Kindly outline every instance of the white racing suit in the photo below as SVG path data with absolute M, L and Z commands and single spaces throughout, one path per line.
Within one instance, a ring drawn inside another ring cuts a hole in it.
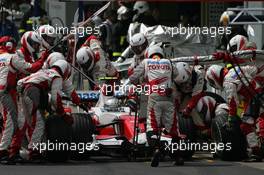
M 244 112 L 242 115 L 242 122 L 240 126 L 241 129 L 247 140 L 249 148 L 251 148 L 253 152 L 258 152 L 260 147 L 258 140 L 258 137 L 255 129 L 257 116 L 252 116 L 248 111 L 249 104 L 253 98 L 261 90 L 259 84 L 253 79 L 257 73 L 257 67 L 253 66 L 242 66 L 240 70 L 238 67 L 237 67 L 230 69 L 228 73 L 225 76 L 223 84 L 224 90 L 226 93 L 227 100 L 229 107 L 229 116 L 234 118 L 237 114 L 237 110 L 240 100 L 243 100 L 245 104 L 244 105 Z M 250 83 L 250 86 L 242 74 L 242 71 Z
M 18 88 L 20 92 L 21 90 L 22 96 L 22 106 L 24 110 L 25 115 L 28 121 L 30 121 L 33 125 L 33 132 L 30 138 L 28 149 L 32 150 L 33 143 L 34 144 L 40 143 L 43 136 L 45 127 L 44 118 L 42 114 L 43 110 L 42 109 L 46 106 L 42 106 L 43 102 L 43 98 L 46 98 L 45 95 L 50 92 L 51 96 L 51 106 L 53 110 L 57 112 L 58 115 L 63 115 L 65 112 L 62 104 L 62 100 L 63 80 L 59 73 L 53 69 L 49 69 L 45 70 L 41 70 L 33 74 L 18 81 Z M 42 120 L 36 121 L 37 118 Z
M 173 137 L 175 138 L 179 136 L 178 122 L 174 105 L 172 95 L 171 97 L 172 89 L 172 77 L 174 73 L 172 63 L 167 59 L 162 59 L 158 60 L 150 59 L 144 59 L 136 69 L 135 69 L 133 74 L 128 78 L 132 83 L 137 81 L 140 77 L 145 76 L 148 80 L 149 90 L 150 94 L 148 99 L 147 120 L 147 133 L 151 133 L 156 134 L 163 125 L 166 131 Z
M 0 100 L 3 107 L 4 128 L 0 146 L 0 150 L 6 150 L 10 147 L 10 156 L 16 154 L 19 150 L 21 145 L 23 132 L 25 125 L 21 128 L 18 127 L 18 117 L 16 85 L 18 73 L 28 74 L 34 72 L 38 70 L 42 67 L 44 60 L 42 59 L 32 64 L 25 61 L 24 57 L 20 57 L 16 54 L 4 53 L 0 55 L 0 75 L 1 73 L 0 82 Z

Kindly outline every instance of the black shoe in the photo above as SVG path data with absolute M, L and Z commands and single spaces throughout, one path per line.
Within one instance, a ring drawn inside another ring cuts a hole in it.
M 252 155 L 248 158 L 243 160 L 243 162 L 262 162 L 262 158 L 260 156 L 256 155 Z
M 180 166 L 184 165 L 184 159 L 182 157 L 178 156 L 175 158 L 174 166 L 175 165 Z
M 30 157 L 29 161 L 32 163 L 40 163 L 45 162 L 44 158 L 43 157 L 40 153 L 36 151 L 32 151 L 31 153 L 30 151 Z
M 1 161 L 2 164 L 9 165 L 15 165 L 17 163 L 24 163 L 25 161 L 20 155 L 19 153 L 15 153 L 17 154 L 12 155 L 7 159 L 3 161 Z
M 151 162 L 151 167 L 158 167 L 159 165 L 161 153 L 160 153 L 159 149 L 156 149 L 153 155 Z
M 7 161 L 9 158 L 9 154 L 7 150 L 1 150 L 0 153 L 0 163 Z

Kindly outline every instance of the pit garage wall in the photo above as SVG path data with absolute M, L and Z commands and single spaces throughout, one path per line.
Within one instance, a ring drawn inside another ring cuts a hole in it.
M 62 2 L 58 0 L 46 0 L 45 4 L 45 8 L 47 12 L 49 17 L 57 17 L 61 18 L 65 25 L 66 26 L 70 27 L 72 24 L 74 17 L 75 12 L 77 8 L 78 3 L 74 2 L 66 1 L 68 2 Z
M 264 25 L 258 24 L 260 25 L 251 25 L 253 28 L 255 32 L 255 37 L 250 37 L 249 40 L 252 41 L 256 42 L 258 48 L 261 49 L 262 49 L 264 42 Z M 253 2 L 255 1 L 251 2 L 244 2 L 244 7 L 247 8 L 264 8 L 264 2 L 258 1 Z M 264 11 L 258 11 L 260 12 L 255 12 L 257 16 L 258 15 L 264 15 Z

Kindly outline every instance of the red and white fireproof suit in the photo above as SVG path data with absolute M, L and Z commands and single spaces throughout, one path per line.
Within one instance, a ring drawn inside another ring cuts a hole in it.
M 172 84 L 172 77 L 174 73 L 173 67 L 171 63 L 168 59 L 144 59 L 136 68 L 131 76 L 129 76 L 129 80 L 133 83 L 137 81 L 140 77 L 145 76 L 150 86 L 150 94 L 148 100 L 148 107 L 147 111 L 148 115 L 147 120 L 147 132 L 152 131 L 155 133 L 157 133 L 161 126 L 161 121 L 165 128 L 167 132 L 169 132 L 172 137 L 179 137 L 178 122 L 171 92 Z
M 51 103 L 52 109 L 56 111 L 58 115 L 63 115 L 65 112 L 62 103 L 63 78 L 61 76 L 55 69 L 48 69 L 44 70 L 41 70 L 33 74 L 18 81 L 18 89 L 21 89 L 22 95 L 22 105 L 25 112 L 25 116 L 30 118 L 26 120 L 33 121 L 37 119 L 42 119 L 35 123 L 34 128 L 38 128 L 33 130 L 32 136 L 28 147 L 32 150 L 33 144 L 40 143 L 45 129 L 44 119 L 39 110 L 38 110 L 41 103 L 41 98 L 43 94 L 50 92 L 51 96 Z
M 102 82 L 100 82 L 98 78 L 103 77 L 109 76 L 111 77 L 119 75 L 116 69 L 111 62 L 107 56 L 106 52 L 102 49 L 102 45 L 100 41 L 94 36 L 90 36 L 86 41 L 84 45 L 88 45 L 94 53 L 95 57 L 94 64 L 91 72 L 86 72 L 86 73 L 91 75 L 96 83 L 98 84 L 102 84 Z
M 31 123 L 31 127 L 29 129 L 29 133 L 28 131 L 29 137 L 30 142 L 28 146 L 28 147 L 31 151 L 32 147 L 32 143 L 37 143 L 42 140 L 45 124 L 42 116 L 40 114 L 44 111 L 39 111 L 39 109 L 36 109 L 36 111 L 37 115 L 33 115 L 33 116 L 32 120 L 28 115 L 27 120 L 31 119 L 31 121 L 28 121 Z M 70 97 L 72 102 L 77 105 L 80 105 L 81 101 L 72 84 L 71 80 L 67 79 L 68 80 L 64 80 L 62 84 L 62 90 L 64 94 L 68 97 Z M 45 93 L 40 95 L 44 95 L 40 97 L 44 97 L 41 99 L 44 100 L 44 98 L 48 98 L 48 94 L 44 92 L 43 93 Z M 29 113 L 25 114 L 27 115 L 31 114 Z M 25 109 L 25 107 L 22 108 Z M 47 70 L 46 68 L 45 70 Z
M 198 65 L 196 66 L 194 66 L 190 77 L 187 82 L 179 84 L 176 84 L 176 86 L 178 90 L 177 92 L 180 92 L 180 94 L 176 94 L 175 97 L 175 105 L 179 110 L 180 102 L 182 101 L 186 94 L 191 94 L 191 99 L 189 99 L 187 104 L 184 110 L 183 110 L 186 116 L 187 115 L 188 116 L 192 110 L 197 104 L 201 97 L 202 97 L 206 94 L 204 94 L 205 86 L 205 71 L 203 67 Z
M 253 78 L 255 77 L 258 71 L 257 67 L 253 66 L 242 66 L 240 70 L 238 67 L 237 67 L 230 69 L 226 75 L 225 75 L 223 84 L 224 90 L 226 94 L 227 100 L 229 107 L 229 116 L 234 117 L 237 113 L 237 109 L 239 102 L 240 99 L 243 99 L 245 103 L 244 110 L 245 114 L 248 107 L 249 103 L 257 93 L 261 91 L 260 87 Z M 240 126 L 243 133 L 246 137 L 248 142 L 248 146 L 253 149 L 258 148 L 259 148 L 257 135 L 255 131 L 255 121 L 254 116 L 243 115 L 242 118 L 242 123 Z M 251 85 L 248 84 L 241 71 L 244 73 Z M 237 74 L 239 74 L 242 79 L 243 83 L 241 81 Z M 254 89 L 256 90 L 251 90 Z
M 13 141 L 10 150 L 11 156 L 19 151 L 22 139 L 21 136 L 21 131 L 18 127 L 17 118 L 18 113 L 17 110 L 17 102 L 16 97 L 17 99 L 16 89 L 17 77 L 18 73 L 28 74 L 35 72 L 41 68 L 45 60 L 44 56 L 38 61 L 32 64 L 27 62 L 21 57 L 16 54 L 4 53 L 0 55 L 0 75 L 1 73 L 0 80 L 0 100 L 3 106 L 4 128 L 0 146 L 0 150 L 7 150 L 10 145 L 12 140 L 13 134 L 14 136 Z
M 99 78 L 108 77 L 119 77 L 118 72 L 111 62 L 107 56 L 106 52 L 102 49 L 102 45 L 100 41 L 94 36 L 90 36 L 86 41 L 84 45 L 88 45 L 94 53 L 95 56 L 94 65 L 91 72 L 86 71 L 84 70 L 87 75 L 91 75 L 93 79 L 100 87 L 98 87 L 98 86 L 93 89 L 97 90 L 100 89 L 100 94 L 99 99 L 96 105 L 98 107 L 104 106 L 104 103 L 110 98 L 115 98 L 111 96 L 113 95 L 109 95 L 104 92 L 106 92 L 104 82 L 99 80 Z M 114 81 L 110 81 L 109 83 L 113 88 L 113 85 Z

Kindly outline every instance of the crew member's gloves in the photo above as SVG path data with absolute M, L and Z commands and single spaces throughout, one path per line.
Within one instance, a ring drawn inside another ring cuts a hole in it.
M 90 41 L 93 40 L 98 40 L 98 38 L 94 35 L 89 36 L 86 40 L 85 43 L 87 46 L 90 46 Z
M 222 52 L 217 52 L 213 53 L 213 58 L 215 58 L 217 60 L 223 60 L 225 62 L 230 62 L 231 61 L 231 57 L 228 53 Z
M 81 101 L 80 97 L 78 95 L 75 90 L 71 93 L 71 98 L 73 103 L 77 105 L 80 105 Z
M 40 58 L 40 60 L 44 61 L 42 62 L 44 63 L 47 59 L 50 53 L 49 54 L 48 50 L 45 50 L 42 54 Z
M 74 121 L 72 116 L 70 114 L 64 113 L 62 116 L 62 117 L 65 121 L 67 124 L 72 125 Z
M 119 58 L 115 61 L 118 63 L 121 63 L 125 61 L 125 58 L 122 56 L 118 57 Z

